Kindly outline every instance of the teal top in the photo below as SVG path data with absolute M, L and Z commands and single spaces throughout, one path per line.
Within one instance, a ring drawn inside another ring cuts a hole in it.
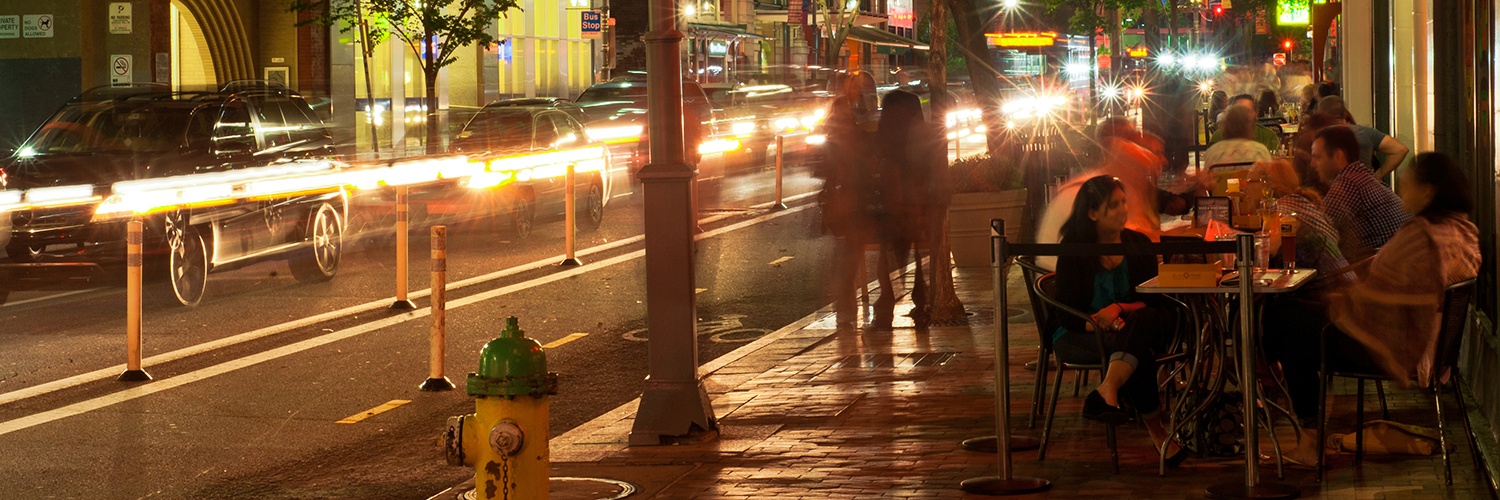
M 1104 271 L 1095 275 L 1091 305 L 1092 309 L 1086 313 L 1098 311 L 1111 304 L 1126 301 L 1132 289 L 1130 282 L 1126 261 L 1122 260 L 1120 264 L 1113 269 Z M 1059 325 L 1053 333 L 1053 342 L 1058 341 L 1067 330 Z M 1100 325 L 1106 327 L 1109 325 Z

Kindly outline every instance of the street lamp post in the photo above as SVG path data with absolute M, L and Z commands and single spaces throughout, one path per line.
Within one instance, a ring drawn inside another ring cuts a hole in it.
M 684 437 L 717 435 L 718 426 L 705 389 L 698 375 L 693 237 L 695 222 L 691 191 L 697 168 L 686 161 L 683 121 L 683 103 L 680 49 L 683 33 L 677 29 L 675 0 L 651 0 L 649 6 L 650 32 L 646 34 L 648 78 L 648 114 L 650 162 L 638 173 L 645 190 L 645 229 L 648 348 L 648 377 L 629 439 L 630 445 L 660 445 Z

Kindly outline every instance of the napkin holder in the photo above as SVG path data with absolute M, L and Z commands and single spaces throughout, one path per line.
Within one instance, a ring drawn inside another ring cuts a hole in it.
M 1158 266 L 1158 285 L 1164 287 L 1216 287 L 1223 272 L 1221 262 L 1216 261 L 1208 264 L 1162 264 Z

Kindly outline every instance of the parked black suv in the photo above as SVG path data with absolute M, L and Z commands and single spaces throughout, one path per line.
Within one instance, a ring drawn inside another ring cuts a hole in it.
M 328 280 L 336 273 L 341 253 L 347 197 L 341 188 L 241 193 L 261 173 L 340 168 L 323 160 L 335 153 L 331 136 L 301 96 L 282 86 L 258 82 L 236 83 L 209 92 L 173 92 L 159 86 L 93 89 L 66 103 L 11 155 L 0 160 L 0 189 L 25 191 L 31 207 L 9 213 L 9 240 L 0 256 L 0 303 L 10 291 L 81 284 L 107 276 L 124 276 L 127 223 L 141 203 L 154 207 L 143 218 L 147 277 L 166 277 L 176 301 L 193 306 L 202 300 L 208 273 L 272 258 L 287 259 L 296 278 L 306 281 Z M 226 190 L 217 203 L 164 206 L 159 195 L 133 197 L 125 188 L 154 188 L 153 181 L 182 190 Z

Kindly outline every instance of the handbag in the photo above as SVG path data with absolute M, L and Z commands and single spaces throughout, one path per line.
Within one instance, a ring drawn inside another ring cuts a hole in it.
M 1364 435 L 1363 452 L 1373 454 L 1389 454 L 1430 455 L 1437 451 L 1440 444 L 1438 430 L 1386 420 L 1375 420 L 1366 423 L 1361 431 Z M 1334 434 L 1329 436 L 1328 447 L 1335 450 L 1350 452 L 1355 452 L 1357 435 L 1353 433 L 1347 434 Z

